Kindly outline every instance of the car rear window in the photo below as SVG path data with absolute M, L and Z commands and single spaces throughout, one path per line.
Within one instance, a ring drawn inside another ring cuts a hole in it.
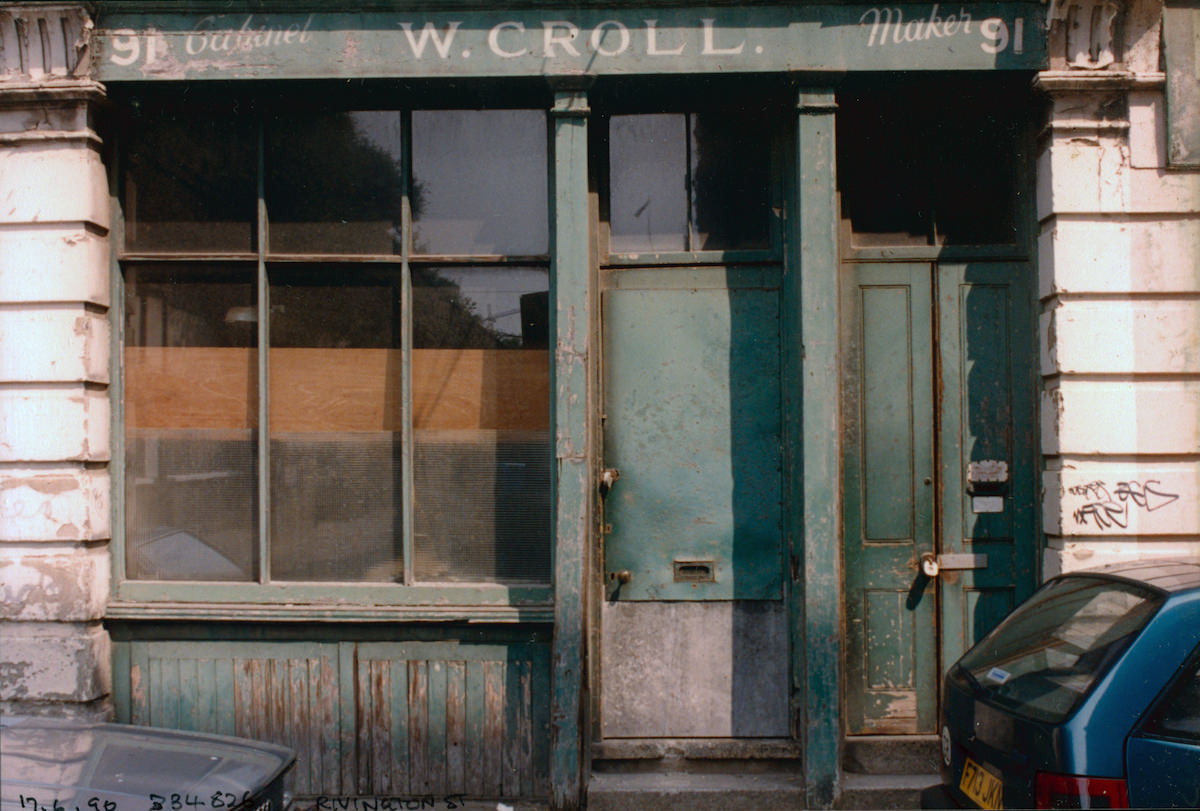
M 1156 612 L 1163 598 L 1158 592 L 1130 583 L 1100 577 L 1071 576 L 1049 582 L 957 662 L 961 673 L 965 673 L 976 689 L 1010 711 L 1036 720 L 1056 723 L 1066 719 L 1085 695 Z

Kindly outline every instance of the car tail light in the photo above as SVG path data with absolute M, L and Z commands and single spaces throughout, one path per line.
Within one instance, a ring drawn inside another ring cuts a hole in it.
M 1037 773 L 1035 789 L 1037 809 L 1090 809 L 1129 808 L 1129 803 L 1126 782 L 1122 779 L 1043 773 Z

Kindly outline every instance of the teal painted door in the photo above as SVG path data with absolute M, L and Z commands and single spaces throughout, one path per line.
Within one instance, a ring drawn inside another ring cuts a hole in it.
M 846 611 L 846 715 L 849 734 L 936 732 L 939 677 L 946 667 L 1032 590 L 1036 552 L 1033 315 L 1028 266 L 1020 263 L 945 263 L 914 262 L 845 265 L 843 282 L 844 562 Z M 922 557 L 940 563 L 935 577 L 923 574 Z
M 754 269 L 671 269 L 611 272 L 603 300 L 604 348 L 604 461 L 621 474 L 604 501 L 606 583 L 610 601 L 779 600 L 782 596 L 779 294 L 775 271 Z

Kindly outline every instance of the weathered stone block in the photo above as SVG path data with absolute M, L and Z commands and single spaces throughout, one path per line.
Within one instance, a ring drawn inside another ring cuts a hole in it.
M 1072 380 L 1068 378 L 1043 393 L 1041 416 L 1043 452 L 1049 455 L 1062 454 L 1101 455 L 1124 454 L 1188 454 L 1200 451 L 1200 380 L 1107 382 Z
M 1102 221 L 1059 219 L 1039 235 L 1039 287 L 1042 298 L 1058 293 L 1188 293 L 1200 290 L 1200 215 L 1189 219 L 1174 218 L 1155 221 L 1115 218 Z
M 107 601 L 110 579 L 110 559 L 107 546 L 75 546 L 46 548 L 41 545 L 0 544 L 0 620 L 82 622 L 101 619 Z
M 109 202 L 105 171 L 98 152 L 85 141 L 50 141 L 27 143 L 0 150 L 0 201 L 0 223 L 91 222 L 107 228 L 109 224 Z
M 81 308 L 33 307 L 25 309 L 0 311 L 0 345 L 5 348 L 0 354 L 0 382 L 89 382 L 108 383 L 111 331 L 107 317 Z
M 1041 316 L 1042 372 L 1047 375 L 1058 373 L 1200 373 L 1200 300 L 1156 300 L 1136 299 L 1121 301 L 1063 301 Z
M 1165 559 L 1179 559 L 1200 562 L 1200 542 L 1185 539 L 1164 541 L 1123 539 L 1119 541 L 1094 539 L 1075 540 L 1052 539 L 1043 554 L 1043 577 L 1048 578 L 1061 573 L 1095 568 L 1106 565 L 1136 560 Z
M 108 239 L 79 225 L 52 224 L 0 229 L 0 302 L 85 302 L 107 307 L 111 299 Z
M 52 470 L 7 469 L 0 476 L 0 541 L 93 541 L 111 538 L 111 480 L 107 470 L 79 468 Z
M 0 389 L 0 462 L 63 461 L 107 461 L 110 457 L 111 415 L 108 392 L 81 387 L 28 386 Z
M 111 644 L 107 632 L 97 623 L 21 622 L 0 621 L 0 701 L 44 701 L 89 702 L 111 694 Z
M 1130 130 L 1129 135 L 1130 157 L 1131 166 L 1135 168 L 1161 168 L 1167 165 L 1165 100 L 1161 91 L 1138 91 L 1129 93 Z

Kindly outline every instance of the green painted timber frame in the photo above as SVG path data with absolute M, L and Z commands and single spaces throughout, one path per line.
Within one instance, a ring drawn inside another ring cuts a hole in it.
M 803 744 L 808 807 L 833 806 L 840 781 L 841 540 L 838 363 L 838 260 L 833 85 L 842 72 L 875 70 L 1035 70 L 1045 66 L 1044 8 L 1038 3 L 862 5 L 787 5 L 688 7 L 534 3 L 518 10 L 482 11 L 420 1 L 403 10 L 335 13 L 314 4 L 261 1 L 229 13 L 228 4 L 99 2 L 94 43 L 93 77 L 106 84 L 222 80 L 546 77 L 554 94 L 548 114 L 552 334 L 557 339 L 551 372 L 552 423 L 555 431 L 553 594 L 548 590 L 480 586 L 447 593 L 414 590 L 405 604 L 387 604 L 365 586 L 356 604 L 336 607 L 304 602 L 319 595 L 281 586 L 277 597 L 295 600 L 284 610 L 262 601 L 201 605 L 202 585 L 177 583 L 146 585 L 128 602 L 113 602 L 109 619 L 170 620 L 226 619 L 359 622 L 445 620 L 546 623 L 552 620 L 549 775 L 552 807 L 577 808 L 581 804 L 583 752 L 584 635 L 594 514 L 595 373 L 592 346 L 596 316 L 588 191 L 588 84 L 597 75 L 784 73 L 797 76 L 792 154 L 787 173 L 783 292 L 785 530 L 789 545 L 793 737 Z M 114 396 L 120 399 L 119 350 L 114 356 Z M 119 206 L 114 198 L 114 239 L 120 240 Z M 114 316 L 114 339 L 119 349 L 121 317 Z M 120 291 L 121 274 L 114 260 L 114 290 Z M 120 441 L 120 408 L 116 408 L 114 436 Z M 114 488 L 121 492 L 120 465 L 115 465 Z M 114 526 L 124 526 L 118 498 Z M 124 575 L 116 555 L 116 581 Z

